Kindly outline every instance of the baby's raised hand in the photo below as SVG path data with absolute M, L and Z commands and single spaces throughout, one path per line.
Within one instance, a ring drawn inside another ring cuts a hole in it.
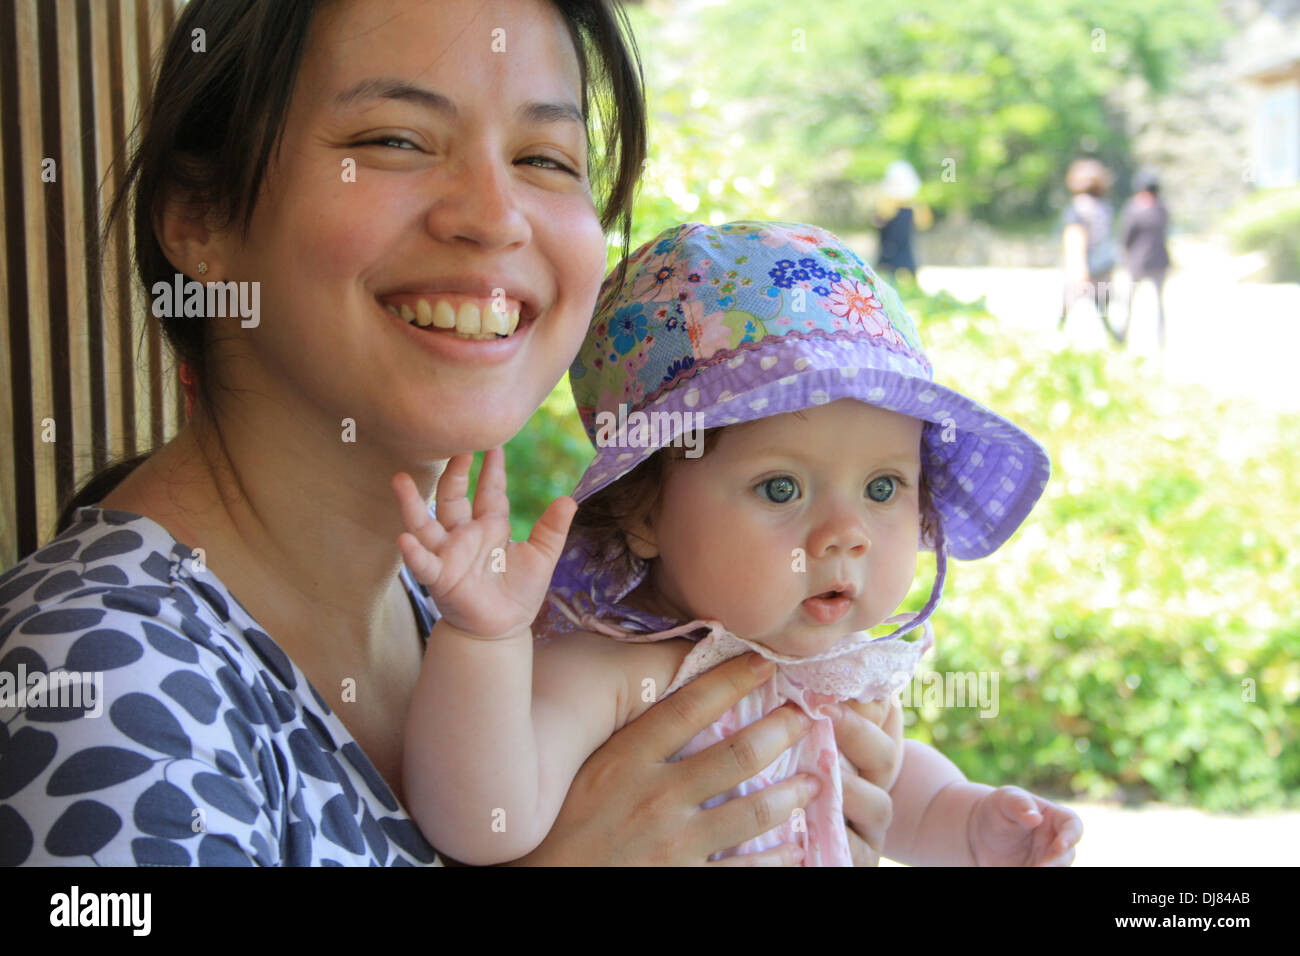
M 1073 862 L 1075 845 L 1081 837 L 1082 825 L 1078 816 L 1069 809 L 1042 799 L 1018 787 L 1007 786 L 992 791 L 980 800 L 971 813 L 969 831 L 971 849 L 978 866 L 1068 866 Z
M 410 476 L 401 472 L 391 481 L 407 531 L 397 539 L 406 566 L 429 591 L 446 622 L 471 636 L 489 640 L 511 636 L 532 623 L 546 595 L 550 580 L 563 548 L 576 505 L 572 498 L 562 497 L 553 501 L 537 522 L 527 542 L 511 542 L 503 449 L 499 447 L 486 452 L 472 508 L 467 496 L 471 454 L 451 458 L 437 484 L 437 518 L 431 517 Z

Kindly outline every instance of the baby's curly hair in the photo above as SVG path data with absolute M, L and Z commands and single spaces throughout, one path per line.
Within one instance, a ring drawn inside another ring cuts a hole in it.
M 673 461 L 685 458 L 685 448 L 670 446 L 659 450 L 626 475 L 581 502 L 573 520 L 570 533 L 579 532 L 589 558 L 584 571 L 591 573 L 602 567 L 612 567 L 621 578 L 633 572 L 636 559 L 629 545 L 630 527 L 645 520 L 659 503 L 668 468 Z M 933 500 L 923 456 L 918 491 L 921 537 L 924 546 L 932 550 L 937 547 L 941 519 Z M 705 455 L 714 448 L 728 425 L 704 431 L 702 450 Z

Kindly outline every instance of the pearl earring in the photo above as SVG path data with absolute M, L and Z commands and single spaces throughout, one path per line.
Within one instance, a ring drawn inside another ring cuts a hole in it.
M 208 271 L 208 266 L 205 261 L 201 261 L 198 265 L 197 270 L 200 275 L 205 275 Z

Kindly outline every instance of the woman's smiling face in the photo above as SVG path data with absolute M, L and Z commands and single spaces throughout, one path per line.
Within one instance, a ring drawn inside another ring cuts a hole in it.
M 269 169 L 246 240 L 225 236 L 221 278 L 261 281 L 261 324 L 236 333 L 241 361 L 230 363 L 221 384 L 255 388 L 280 400 L 298 418 L 331 429 L 347 417 L 355 420 L 357 440 L 415 452 L 425 459 L 501 444 L 520 428 L 567 368 L 589 324 L 605 263 L 605 242 L 589 184 L 580 69 L 569 29 L 552 6 L 540 0 L 358 1 L 323 5 L 312 24 L 278 153 Z M 516 312 L 519 325 L 507 334 L 472 338 L 443 326 L 479 322 L 480 335 L 510 331 Z

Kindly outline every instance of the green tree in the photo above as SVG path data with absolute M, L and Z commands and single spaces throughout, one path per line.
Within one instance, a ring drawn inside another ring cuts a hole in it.
M 743 156 L 741 177 L 768 169 L 777 209 L 841 229 L 862 226 L 864 191 L 895 158 L 909 159 L 926 180 L 922 198 L 939 209 L 963 209 L 978 217 L 1003 222 L 1050 213 L 1066 164 L 1086 150 L 1122 170 L 1129 152 L 1122 122 L 1107 95 L 1126 79 L 1140 77 L 1157 93 L 1166 89 L 1191 57 L 1209 55 L 1226 27 L 1213 0 L 1100 0 L 1086 4 L 1029 0 L 1010 6 L 1002 0 L 882 0 L 868 5 L 850 0 L 829 0 L 812 8 L 776 0 L 748 0 L 693 9 L 688 15 L 675 6 L 637 16 L 655 122 L 652 146 L 691 193 L 711 178 L 710 163 L 729 147 Z M 707 104 L 722 104 L 710 115 L 686 108 L 699 99 L 708 90 Z

